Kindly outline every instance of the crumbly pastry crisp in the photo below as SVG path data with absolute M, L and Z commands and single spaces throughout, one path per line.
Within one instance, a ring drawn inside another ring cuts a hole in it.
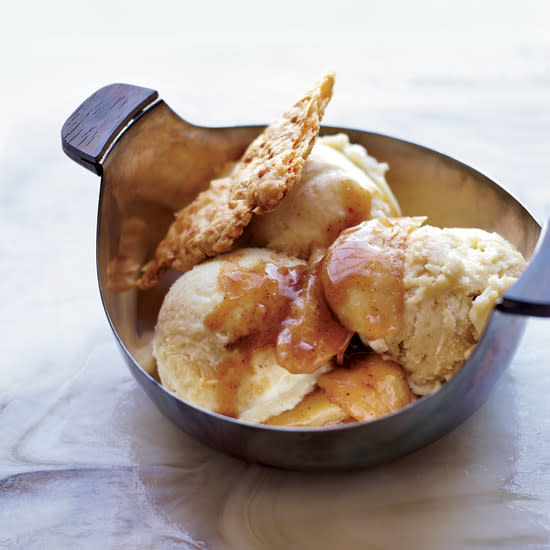
M 157 247 L 154 258 L 145 265 L 137 286 L 145 290 L 155 285 L 165 271 L 171 267 L 179 271 L 185 272 L 208 257 L 212 257 L 229 250 L 251 219 L 253 213 L 260 214 L 275 210 L 286 194 L 300 179 L 303 166 L 312 148 L 319 131 L 320 123 L 326 107 L 332 96 L 334 74 L 330 71 L 305 96 L 268 127 L 249 146 L 230 176 L 212 181 L 209 188 L 197 196 L 195 200 L 177 214 L 165 237 Z

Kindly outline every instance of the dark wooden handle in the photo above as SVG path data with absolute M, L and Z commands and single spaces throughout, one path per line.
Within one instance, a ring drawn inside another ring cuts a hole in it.
M 544 317 L 550 317 L 550 218 L 541 231 L 541 235 L 535 251 L 526 269 L 517 282 L 502 296 L 502 300 L 497 305 L 497 309 L 509 313 L 524 315 Z
M 106 152 L 120 132 L 129 121 L 138 116 L 148 106 L 154 103 L 158 97 L 157 91 L 132 85 L 116 83 L 106 86 L 95 92 L 78 107 L 67 120 L 63 126 L 61 132 L 63 150 L 71 159 L 99 175 L 102 175 L 102 166 L 100 162 Z

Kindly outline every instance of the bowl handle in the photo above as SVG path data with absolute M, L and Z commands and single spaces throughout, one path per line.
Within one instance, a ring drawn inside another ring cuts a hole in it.
M 541 235 L 529 264 L 517 282 L 505 293 L 495 308 L 506 313 L 543 317 L 550 317 L 550 220 L 548 220 L 541 231 Z
M 121 131 L 131 120 L 139 118 L 146 108 L 155 103 L 158 97 L 157 91 L 150 89 L 126 84 L 116 83 L 104 87 L 97 91 L 88 98 L 72 113 L 63 126 L 61 132 L 63 150 L 70 158 L 98 175 L 102 174 L 102 159 Z

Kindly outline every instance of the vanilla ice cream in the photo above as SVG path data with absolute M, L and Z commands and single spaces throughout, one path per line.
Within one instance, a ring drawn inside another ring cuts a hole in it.
M 280 364 L 280 339 L 275 338 L 285 319 L 292 317 L 297 297 L 304 297 L 299 288 L 306 265 L 302 260 L 268 250 L 256 249 L 244 249 L 223 255 L 202 263 L 184 274 L 173 284 L 165 298 L 159 314 L 154 340 L 154 354 L 162 384 L 181 397 L 201 407 L 252 422 L 261 422 L 295 406 L 313 389 L 319 376 L 330 369 L 329 358 L 337 351 L 329 351 L 314 372 L 292 373 Z M 283 347 L 285 353 L 292 338 L 287 338 Z M 349 339 L 344 335 L 341 345 L 346 346 Z M 306 302 L 307 310 L 311 312 L 310 305 Z
M 362 146 L 350 143 L 346 134 L 318 138 L 304 166 L 300 182 L 287 195 L 277 210 L 254 217 L 245 235 L 254 246 L 265 247 L 302 258 L 308 258 L 313 246 L 327 247 L 343 229 L 350 227 L 372 217 L 399 216 L 399 207 L 385 179 L 388 166 L 369 156 Z
M 454 228 L 416 227 L 401 220 L 371 220 L 341 235 L 328 252 L 326 262 L 333 275 L 332 283 L 327 275 L 325 287 L 331 307 L 340 320 L 352 330 L 356 330 L 374 351 L 400 364 L 406 370 L 409 384 L 416 394 L 421 395 L 432 392 L 453 375 L 470 355 L 482 332 L 494 303 L 517 278 L 525 267 L 525 260 L 513 246 L 499 235 L 478 229 Z M 362 297 L 362 302 L 331 301 L 331 286 L 340 279 L 352 284 L 354 292 L 362 285 L 352 278 L 359 272 L 367 272 L 369 277 L 362 280 L 373 283 L 381 274 L 386 282 L 385 286 L 371 285 Z M 343 264 L 342 250 L 359 261 Z M 348 312 L 354 307 L 353 316 Z

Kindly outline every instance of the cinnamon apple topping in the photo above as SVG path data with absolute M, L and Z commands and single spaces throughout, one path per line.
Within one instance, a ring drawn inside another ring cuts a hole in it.
M 336 404 L 351 417 L 359 421 L 369 421 L 396 411 L 414 400 L 414 396 L 409 388 L 404 371 L 397 363 L 385 360 L 376 354 L 370 354 L 365 358 L 357 357 L 349 361 L 346 365 L 321 376 L 318 381 L 318 386 L 325 391 L 328 400 Z
M 229 416 L 236 416 L 235 408 L 236 394 L 245 372 L 250 368 L 252 355 L 264 349 L 274 349 L 277 362 L 292 374 L 312 374 L 334 357 L 343 355 L 352 336 L 352 332 L 340 325 L 332 315 L 327 306 L 322 291 L 320 279 L 321 259 L 314 259 L 307 265 L 300 264 L 292 268 L 279 266 L 270 262 L 260 262 L 249 268 L 244 268 L 238 264 L 238 252 L 219 274 L 219 283 L 224 293 L 223 300 L 205 317 L 204 324 L 210 330 L 233 335 L 226 345 L 229 354 L 218 364 L 217 370 L 220 412 Z
M 377 219 L 366 222 L 343 232 L 328 250 L 323 266 L 322 275 L 323 287 L 326 298 L 333 311 L 344 326 L 373 340 L 391 335 L 399 331 L 404 304 L 404 292 L 403 279 L 405 252 L 408 233 L 422 224 L 425 218 L 413 218 Z

